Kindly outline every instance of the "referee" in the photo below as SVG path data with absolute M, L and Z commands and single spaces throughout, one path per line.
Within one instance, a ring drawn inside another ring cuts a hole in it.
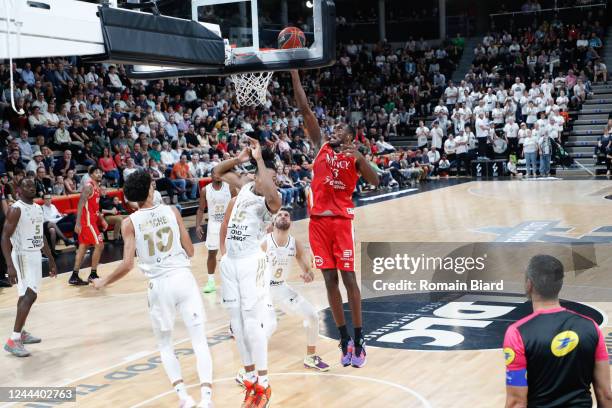
M 533 304 L 533 313 L 511 325 L 506 332 L 504 343 L 504 350 L 506 369 L 506 408 L 533 407 L 559 408 L 592 407 L 592 401 L 590 389 L 592 383 L 599 408 L 612 408 L 612 394 L 610 386 L 610 368 L 603 336 L 597 324 L 591 319 L 561 307 L 558 298 L 563 282 L 564 271 L 561 262 L 552 256 L 544 255 L 536 255 L 530 260 L 526 273 L 526 294 Z

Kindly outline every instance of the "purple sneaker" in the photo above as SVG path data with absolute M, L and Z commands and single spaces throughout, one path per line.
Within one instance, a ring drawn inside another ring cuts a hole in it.
M 340 342 L 339 347 L 341 350 L 342 355 L 341 356 L 341 364 L 345 367 L 351 365 L 352 357 L 353 357 L 354 343 L 352 339 L 348 339 L 350 340 L 346 346 L 346 351 L 342 345 L 342 341 Z
M 314 355 L 310 356 L 306 356 L 303 362 L 305 367 L 305 368 L 309 368 L 324 372 L 329 371 L 329 365 L 324 362 L 323 361 L 320 356 Z
M 355 351 L 352 356 L 351 363 L 352 366 L 358 368 L 364 367 L 366 363 L 366 359 L 365 340 L 364 342 L 362 338 L 361 343 L 361 347 L 355 347 Z M 357 354 L 358 350 L 361 353 Z

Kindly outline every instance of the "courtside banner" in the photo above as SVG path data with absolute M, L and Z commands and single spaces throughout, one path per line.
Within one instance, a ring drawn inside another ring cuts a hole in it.
M 562 262 L 565 272 L 561 298 L 581 302 L 612 302 L 612 243 L 537 243 L 475 242 L 451 243 L 383 242 L 362 242 L 361 247 L 361 269 L 362 297 L 374 301 L 379 298 L 404 294 L 421 296 L 405 296 L 406 301 L 422 302 L 424 296 L 442 297 L 460 293 L 499 296 L 524 293 L 525 283 L 525 273 L 530 259 L 535 255 L 542 254 L 554 256 Z

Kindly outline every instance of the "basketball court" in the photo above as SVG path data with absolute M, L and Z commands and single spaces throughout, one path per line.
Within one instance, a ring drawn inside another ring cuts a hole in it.
M 123 280 L 100 293 L 90 287 L 80 288 L 68 287 L 65 274 L 56 279 L 44 279 L 43 289 L 28 323 L 29 329 L 44 339 L 43 343 L 31 347 L 32 357 L 22 361 L 3 353 L 0 380 L 4 386 L 77 386 L 78 402 L 61 406 L 108 407 L 175 407 L 176 399 L 161 365 L 152 334 L 147 309 L 145 280 L 136 269 Z M 328 373 L 315 373 L 302 368 L 304 340 L 301 320 L 279 315 L 279 328 L 270 341 L 270 374 L 275 386 L 274 405 L 284 407 L 345 407 L 348 401 L 342 395 L 351 395 L 351 405 L 397 407 L 481 407 L 502 406 L 504 399 L 504 361 L 501 349 L 488 344 L 485 328 L 473 350 L 432 351 L 415 349 L 369 347 L 368 365 L 361 369 L 339 367 L 337 341 L 324 336 L 326 324 L 322 325 L 319 347 L 322 358 L 332 365 Z M 567 228 L 562 233 L 546 226 L 540 236 L 612 242 L 612 217 L 606 197 L 612 193 L 609 181 L 560 180 L 551 182 L 505 181 L 474 181 L 448 186 L 444 184 L 430 191 L 405 193 L 397 198 L 374 200 L 356 209 L 356 241 L 487 242 L 510 236 L 522 224 L 533 222 Z M 207 317 L 207 333 L 214 364 L 214 404 L 221 407 L 239 405 L 243 396 L 242 389 L 233 381 L 241 362 L 229 333 L 227 313 L 221 306 L 218 294 L 204 295 Z M 179 322 L 175 335 L 175 345 L 187 384 L 197 388 L 195 359 L 184 327 Z M 290 282 L 321 311 L 327 307 L 324 285 L 320 274 L 313 283 L 305 284 L 295 275 Z M 14 289 L 4 289 L 0 298 L 0 325 L 10 327 L 14 317 Z M 376 326 L 381 314 L 409 314 L 409 310 L 391 312 L 370 307 L 364 303 L 365 332 L 371 336 L 381 328 Z M 193 261 L 193 270 L 200 285 L 205 282 L 206 248 L 199 242 Z M 607 317 L 612 311 L 612 302 L 590 302 L 589 306 L 601 312 L 604 318 L 602 330 L 612 344 L 612 330 Z M 307 219 L 293 222 L 292 233 L 299 239 L 307 241 Z M 112 271 L 113 262 L 99 268 L 101 276 Z M 406 214 L 419 214 L 405 222 L 393 222 Z M 21 406 L 46 407 L 51 405 L 30 403 Z M 193 217 L 188 217 L 186 225 L 193 225 Z
M 388 293 L 382 299 L 363 297 L 364 336 L 368 343 L 368 364 L 361 369 L 340 366 L 336 328 L 328 307 L 325 284 L 319 272 L 308 285 L 299 278 L 295 263 L 290 283 L 318 309 L 321 322 L 317 352 L 331 367 L 328 372 L 308 371 L 303 365 L 305 338 L 302 320 L 279 313 L 278 328 L 269 343 L 269 375 L 274 387 L 272 407 L 365 407 L 406 408 L 503 406 L 505 399 L 505 367 L 501 340 L 507 327 L 530 311 L 519 279 L 495 296 L 456 292 L 442 298 L 415 299 L 404 293 Z M 241 83 L 243 103 L 263 101 L 272 73 L 292 69 L 315 69 L 331 66 L 336 60 L 335 13 L 333 1 L 193 0 L 170 15 L 142 14 L 132 2 L 129 10 L 70 0 L 11 2 L 11 7 L 0 11 L 0 34 L 7 35 L 12 45 L 0 57 L 10 59 L 79 54 L 86 62 L 112 61 L 126 64 L 131 79 L 232 76 L 233 83 Z M 612 185 L 608 179 L 595 177 L 586 179 L 476 180 L 465 178 L 434 180 L 416 187 L 355 198 L 356 274 L 363 287 L 362 256 L 366 243 L 466 244 L 499 243 L 587 245 L 597 257 L 573 259 L 599 271 L 612 263 L 612 251 L 605 251 L 612 243 Z M 152 332 L 147 303 L 147 281 L 135 267 L 125 279 L 98 292 L 92 286 L 70 287 L 67 274 L 45 279 L 27 324 L 27 329 L 43 339 L 43 343 L 30 346 L 31 357 L 20 360 L 4 352 L 1 356 L 0 386 L 76 387 L 77 402 L 12 404 L 0 403 L 0 407 L 175 407 L 178 401 L 165 373 Z M 245 393 L 234 379 L 242 364 L 229 329 L 229 316 L 221 301 L 221 280 L 216 273 L 217 293 L 202 294 L 207 315 L 206 332 L 213 361 L 213 401 L 216 407 L 238 407 Z M 308 48 L 276 49 L 278 35 L 288 22 L 279 20 L 275 30 L 260 30 L 260 21 L 268 21 L 279 6 L 285 16 L 301 16 Z M 600 324 L 608 347 L 612 351 L 612 298 L 593 296 L 591 302 L 566 296 L 573 306 Z M 199 387 L 195 356 L 186 330 L 181 321 L 174 332 L 174 345 L 189 392 L 196 396 Z M 502 312 L 489 319 L 463 320 L 453 317 L 440 324 L 441 309 L 459 307 L 458 302 L 475 302 Z M 0 289 L 0 327 L 11 328 L 15 317 L 16 288 Z M 436 336 L 457 340 L 448 347 L 414 334 L 407 325 L 437 319 Z M 593 293 L 605 293 L 612 285 L 612 279 L 595 280 L 591 275 L 580 275 L 576 267 L 574 291 L 586 288 Z M 197 239 L 191 267 L 200 287 L 206 282 L 207 247 Z M 308 220 L 302 213 L 293 223 L 291 234 L 306 244 L 308 240 Z M 515 251 L 504 266 L 520 276 L 528 251 Z M 101 264 L 97 273 L 103 277 L 111 272 L 122 257 L 117 245 L 113 261 Z M 184 221 L 194 238 L 195 216 L 190 215 Z

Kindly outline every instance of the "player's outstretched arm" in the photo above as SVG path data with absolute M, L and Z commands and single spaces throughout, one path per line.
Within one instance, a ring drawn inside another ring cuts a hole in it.
M 223 221 L 221 225 L 220 234 L 220 246 L 219 251 L 222 257 L 226 251 L 225 245 L 225 241 L 227 236 L 227 231 L 231 214 L 237 197 L 233 197 L 229 202 L 225 212 Z
M 608 360 L 600 360 L 595 362 L 593 377 L 593 387 L 598 407 L 605 408 L 612 408 L 612 396 L 609 364 Z
M 206 187 L 201 189 L 200 194 L 199 205 L 196 214 L 196 232 L 200 240 L 202 240 L 204 236 L 204 231 L 202 226 L 202 222 L 205 214 L 204 212 L 207 207 L 206 194 Z
M 82 210 L 86 202 L 91 195 L 93 191 L 93 187 L 91 184 L 87 184 L 83 189 L 77 207 L 77 216 L 76 220 L 75 231 L 77 235 L 81 233 L 81 218 Z
M 257 140 L 250 138 L 250 142 L 252 155 L 257 163 L 258 173 L 258 177 L 261 178 L 261 192 L 265 199 L 266 206 L 271 213 L 274 214 L 281 208 L 282 204 L 281 196 L 278 192 L 277 187 L 272 176 L 268 170 L 263 159 L 261 146 Z
M 296 240 L 296 259 L 299 265 L 302 270 L 302 274 L 300 276 L 306 283 L 310 282 L 314 280 L 314 274 L 312 270 L 312 260 L 310 252 L 303 245 L 300 241 Z
M 19 221 L 21 213 L 19 208 L 10 207 L 8 212 L 2 232 L 1 241 L 1 246 L 4 257 L 6 261 L 8 278 L 11 284 L 17 284 L 17 275 L 15 267 L 13 263 L 11 254 L 12 250 L 12 245 L 10 238 L 15 231 Z
M 171 208 L 176 217 L 177 222 L 179 227 L 181 244 L 183 248 L 186 252 L 189 257 L 193 257 L 194 253 L 194 247 L 188 232 L 185 226 L 182 218 L 177 208 L 173 206 Z
M 121 262 L 110 275 L 102 278 L 96 279 L 93 282 L 94 288 L 101 289 L 112 283 L 116 282 L 125 276 L 133 269 L 135 256 L 135 232 L 133 224 L 130 218 L 128 217 L 122 221 L 121 228 L 121 233 L 124 241 L 123 250 L 123 258 Z
M 246 148 L 241 151 L 239 155 L 233 158 L 223 161 L 213 168 L 212 174 L 218 176 L 236 190 L 238 190 L 249 181 L 248 178 L 240 176 L 233 171 L 234 167 L 247 162 L 251 160 L 250 149 Z
M 311 109 L 300 79 L 299 72 L 296 70 L 290 70 L 294 92 L 294 97 L 304 119 L 304 124 L 308 133 L 308 135 L 317 151 L 322 146 L 322 137 L 320 127 L 317 119 Z

